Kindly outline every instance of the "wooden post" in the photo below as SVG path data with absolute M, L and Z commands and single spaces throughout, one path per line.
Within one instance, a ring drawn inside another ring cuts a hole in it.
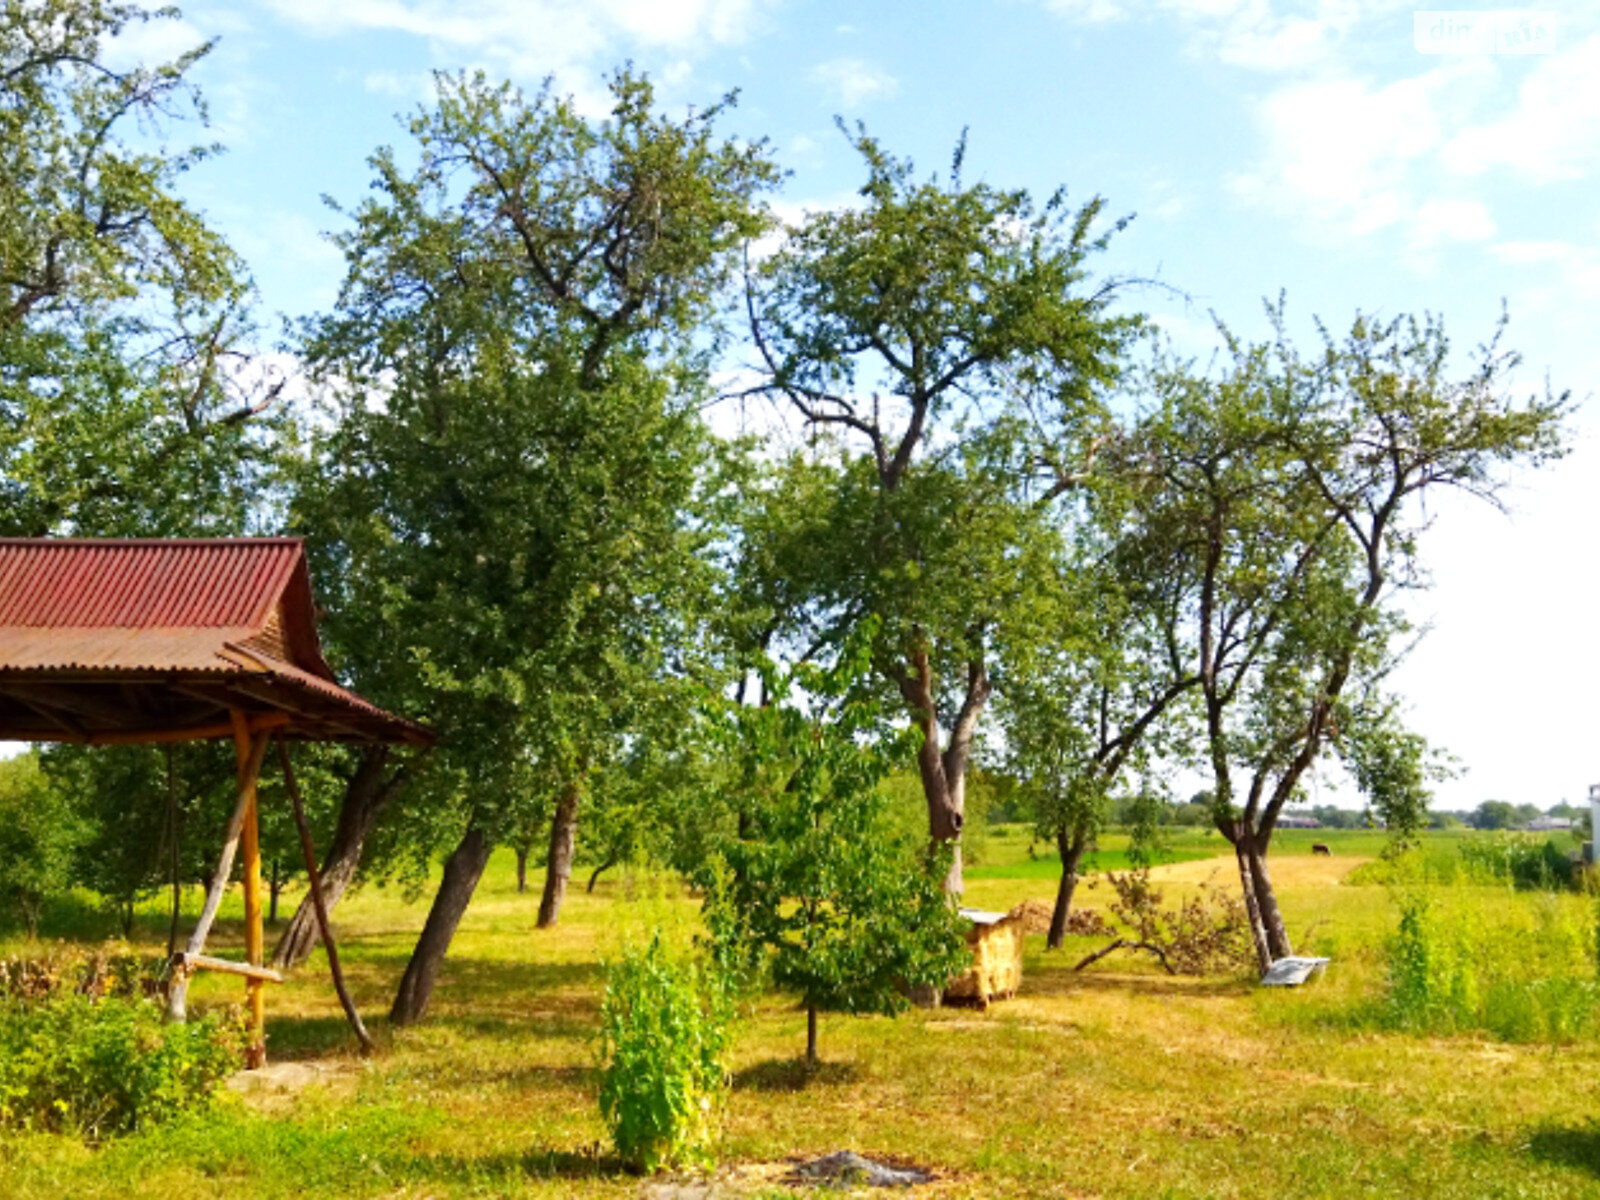
M 276 740 L 287 794 L 290 800 L 306 864 L 311 897 L 321 936 L 328 958 L 331 974 L 339 999 L 364 1054 L 372 1053 L 373 1044 L 345 984 L 323 897 L 321 880 L 309 828 L 305 818 L 302 800 L 295 779 L 286 742 L 280 735 Z
M 241 772 L 236 807 L 228 825 L 216 872 L 212 878 L 204 906 L 187 945 L 186 953 L 176 959 L 167 997 L 166 1020 L 182 1023 L 187 1015 L 185 1005 L 188 973 L 187 960 L 201 954 L 230 878 L 241 836 L 247 809 L 254 798 L 255 782 L 268 745 L 269 733 L 264 730 L 252 737 L 246 771 Z
M 236 708 L 231 712 L 238 765 L 240 795 L 247 797 L 242 830 L 242 850 L 244 858 L 244 892 L 247 963 L 258 968 L 264 965 L 264 935 L 262 913 L 262 885 L 258 819 L 257 782 L 261 757 L 255 756 L 247 715 Z M 264 1025 L 264 981 L 257 977 L 247 977 L 246 988 L 250 1025 L 250 1044 L 246 1047 L 245 1064 L 247 1069 L 258 1069 L 266 1064 Z M 268 736 L 264 730 L 258 737 Z

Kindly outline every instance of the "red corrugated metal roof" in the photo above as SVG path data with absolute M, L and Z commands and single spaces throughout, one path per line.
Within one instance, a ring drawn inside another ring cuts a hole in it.
M 258 628 L 278 601 L 304 549 L 297 538 L 165 540 L 0 539 L 0 627 L 69 628 Z
M 171 700 L 194 707 L 196 683 L 185 692 L 183 679 L 210 680 L 204 687 L 225 689 L 227 705 L 255 710 L 261 703 L 298 713 L 305 736 L 326 736 L 329 729 L 410 741 L 432 740 L 425 728 L 393 716 L 339 685 L 322 657 L 303 545 L 297 538 L 168 540 L 0 539 L 0 682 L 8 707 L 0 706 L 0 737 L 42 738 L 41 729 L 66 726 L 90 736 L 152 727 Z M 128 700 L 126 712 L 109 712 L 104 688 L 122 682 L 144 689 L 139 701 Z M 78 701 L 62 694 L 61 687 L 82 687 Z M 279 685 L 286 685 L 303 699 L 291 700 Z M 274 636 L 262 636 L 275 613 Z

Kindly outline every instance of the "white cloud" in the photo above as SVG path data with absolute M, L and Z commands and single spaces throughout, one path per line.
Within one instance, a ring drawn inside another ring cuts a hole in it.
M 1420 241 L 1429 244 L 1448 241 L 1481 241 L 1492 237 L 1496 231 L 1496 225 L 1486 207 L 1478 201 L 1455 199 L 1430 199 L 1419 206 L 1413 219 L 1414 236 Z
M 390 96 L 409 101 L 426 101 L 434 95 L 433 76 L 428 73 L 406 73 L 391 71 L 375 71 L 367 74 L 362 80 L 364 89 L 371 93 Z
M 1537 61 L 1521 85 L 1516 107 L 1497 119 L 1459 131 L 1444 150 L 1443 162 L 1454 170 L 1469 176 L 1508 166 L 1522 178 L 1534 183 L 1583 178 L 1600 166 L 1600 34 Z
M 107 41 L 102 49 L 102 62 L 113 70 L 123 70 L 140 65 L 150 67 L 171 62 L 204 43 L 208 37 L 185 18 L 157 18 L 146 21 L 131 21 L 118 36 Z
M 1307 0 L 1295 6 L 1302 11 L 1284 12 L 1286 6 L 1273 0 L 1042 0 L 1046 8 L 1068 19 L 1090 25 L 1136 19 L 1173 26 L 1184 35 L 1190 54 L 1249 69 L 1270 72 L 1296 71 L 1330 60 L 1355 25 L 1372 18 L 1415 6 L 1408 0 Z
M 1571 255 L 1574 249 L 1570 244 L 1558 241 L 1509 241 L 1496 244 L 1489 248 L 1491 255 L 1501 262 L 1510 265 L 1527 265 L 1561 260 Z
M 466 55 L 491 59 L 522 79 L 554 74 L 565 91 L 569 83 L 581 91 L 590 64 L 615 57 L 620 46 L 670 50 L 686 56 L 708 45 L 730 44 L 744 38 L 766 0 L 337 0 L 263 0 L 278 15 L 314 33 L 329 35 L 358 31 L 394 31 L 424 38 L 434 45 L 436 55 L 458 61 Z
M 835 102 L 845 109 L 852 109 L 869 100 L 892 95 L 898 90 L 898 81 L 880 68 L 861 59 L 849 58 L 836 58 L 815 66 L 810 74 L 811 79 L 825 88 Z
M 1229 180 L 1235 191 L 1247 200 L 1305 216 L 1314 229 L 1339 236 L 1371 233 L 1419 215 L 1420 203 L 1413 199 L 1413 170 L 1445 145 L 1450 114 L 1460 107 L 1475 78 L 1484 70 L 1480 63 L 1460 60 L 1381 87 L 1354 78 L 1329 78 L 1283 87 L 1269 94 L 1259 106 L 1258 120 L 1266 142 L 1266 156 L 1256 169 Z M 1471 214 L 1459 207 L 1440 211 L 1460 230 Z M 1482 219 L 1470 222 L 1481 229 Z
M 1560 241 L 1508 241 L 1492 245 L 1488 251 L 1498 261 L 1510 267 L 1527 268 L 1553 268 L 1563 287 L 1561 295 L 1590 301 L 1600 296 L 1600 247 L 1586 246 Z

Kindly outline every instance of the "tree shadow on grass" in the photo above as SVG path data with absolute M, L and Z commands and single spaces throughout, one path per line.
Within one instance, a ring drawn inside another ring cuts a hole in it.
M 305 1017 L 268 1017 L 265 1025 L 269 1057 L 272 1061 L 301 1061 L 343 1056 L 357 1051 L 359 1047 L 354 1034 L 344 1015 Z M 374 1014 L 364 1012 L 363 1017 L 370 1031 L 374 1023 Z
M 614 1153 L 605 1152 L 598 1143 L 575 1151 L 535 1147 L 520 1153 L 505 1153 L 481 1156 L 438 1155 L 416 1160 L 420 1174 L 440 1182 L 471 1182 L 481 1184 L 484 1179 L 517 1176 L 547 1179 L 580 1180 L 615 1179 L 629 1175 L 627 1168 Z
M 1592 1119 L 1581 1126 L 1542 1126 L 1527 1135 L 1527 1152 L 1531 1157 L 1549 1164 L 1583 1169 L 1596 1178 L 1600 1178 L 1600 1120 Z
M 766 1060 L 735 1072 L 732 1078 L 732 1089 L 765 1092 L 797 1092 L 812 1087 L 828 1087 L 846 1085 L 855 1082 L 859 1073 L 854 1064 L 841 1062 L 824 1062 L 810 1067 L 802 1058 Z
M 1069 966 L 1033 970 L 1025 976 L 1019 995 L 1024 997 L 1065 996 L 1080 993 L 1159 997 L 1241 996 L 1250 993 L 1256 985 L 1254 980 L 1235 976 L 1198 977 L 1151 974 L 1096 973 L 1093 968 L 1078 973 Z

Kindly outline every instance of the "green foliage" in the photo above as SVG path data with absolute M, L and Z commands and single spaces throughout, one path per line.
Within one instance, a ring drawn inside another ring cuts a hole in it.
M 727 1086 L 726 1058 L 732 1009 L 730 994 L 718 969 L 667 948 L 659 930 L 645 949 L 632 948 L 608 967 L 601 1007 L 599 1104 L 620 1158 L 634 1169 L 646 1171 L 709 1162 Z
M 1347 715 L 1346 728 L 1339 742 L 1339 750 L 1376 815 L 1387 828 L 1394 844 L 1401 848 L 1415 844 L 1429 820 L 1430 783 L 1453 775 L 1449 763 L 1439 754 L 1430 752 L 1426 739 L 1402 726 L 1396 700 L 1370 700 Z
M 1389 1023 L 1414 1032 L 1438 1034 L 1482 1030 L 1504 1040 L 1561 1043 L 1600 1032 L 1600 983 L 1595 979 L 1593 931 L 1574 920 L 1570 908 L 1549 898 L 1534 909 L 1532 926 L 1489 917 L 1473 905 L 1444 899 L 1442 893 L 1418 886 L 1398 890 L 1399 927 L 1387 950 L 1388 985 L 1383 1012 Z
M 1560 848 L 1547 835 L 1510 832 L 1501 832 L 1464 840 L 1460 844 L 1460 858 L 1474 877 L 1484 882 L 1498 882 L 1529 890 L 1547 890 L 1568 889 L 1580 883 L 1580 874 L 1571 854 Z
M 725 704 L 715 715 L 729 758 L 738 764 L 742 808 L 752 816 L 743 837 L 725 839 L 718 860 L 701 872 L 706 920 L 722 959 L 769 966 L 774 984 L 797 994 L 807 1010 L 894 1014 L 906 1008 L 908 989 L 942 986 L 967 960 L 959 919 L 941 887 L 941 854 L 928 855 L 915 840 L 893 835 L 881 782 L 907 756 L 907 733 L 892 730 L 881 717 L 878 703 L 865 691 L 870 623 L 830 670 L 801 665 L 787 675 L 767 674 L 768 704 L 760 707 Z
M 64 794 L 41 772 L 38 754 L 31 752 L 0 762 L 0 900 L 24 921 L 29 937 L 37 935 L 41 907 L 47 897 L 66 891 L 72 884 L 76 856 L 86 831 Z
M 611 80 L 612 112 L 592 121 L 549 88 L 532 96 L 477 76 L 440 76 L 437 102 L 410 123 L 420 161 L 408 172 L 387 148 L 372 156 L 375 186 L 337 238 L 348 269 L 337 310 L 305 328 L 305 353 L 331 418 L 298 469 L 295 511 L 330 601 L 329 639 L 365 694 L 433 721 L 441 747 L 388 832 L 421 860 L 471 822 L 493 838 L 527 834 L 551 793 L 586 791 L 649 722 L 683 718 L 687 681 L 705 668 L 698 606 L 708 584 L 705 529 L 694 518 L 708 441 L 697 410 L 705 390 L 704 336 L 735 248 L 765 227 L 758 197 L 775 175 L 763 148 L 716 136 L 720 104 L 675 120 L 658 113 L 650 83 L 626 71 Z
M 66 799 L 84 831 L 73 871 L 73 882 L 96 893 L 118 917 L 124 937 L 129 935 L 135 904 L 171 882 L 175 870 L 181 885 L 207 878 L 215 866 L 216 847 L 235 800 L 235 758 L 230 744 L 217 742 L 167 746 L 53 746 L 41 753 L 42 768 L 55 789 Z
M 184 116 L 205 117 L 189 72 L 211 47 L 205 43 L 167 63 L 117 69 L 104 53 L 108 41 L 146 22 L 175 19 L 178 11 L 96 0 L 6 0 L 0 8 L 0 417 L 0 533 L 32 536 L 68 532 L 108 535 L 237 532 L 260 496 L 271 448 L 256 432 L 278 391 L 240 368 L 247 357 L 249 284 L 242 263 L 176 191 L 180 176 L 214 152 L 214 146 L 169 151 L 163 135 Z
M 873 659 L 882 679 L 919 723 L 926 756 L 922 779 L 933 839 L 954 843 L 963 827 L 963 780 L 1003 637 L 1015 645 L 1040 634 L 1040 608 L 1053 591 L 1060 497 L 1073 489 L 1108 420 L 1101 404 L 1140 322 L 1111 312 L 1115 286 L 1091 286 L 1088 265 L 1123 223 L 1102 221 L 1104 204 L 1097 197 L 1073 212 L 1060 190 L 1038 205 L 1025 189 L 1006 190 L 962 178 L 965 143 L 958 145 L 948 178 L 923 178 L 860 128 L 844 131 L 866 167 L 861 205 L 808 215 L 752 278 L 751 326 L 764 377 L 752 390 L 780 398 L 812 428 L 810 448 L 778 466 L 769 488 L 757 494 L 742 549 L 761 647 L 837 645 L 849 629 L 871 616 L 879 635 Z M 959 886 L 959 857 L 950 883 Z
M 1471 823 L 1473 827 L 1482 830 L 1509 830 L 1515 825 L 1517 818 L 1516 808 L 1510 802 L 1498 800 L 1488 800 L 1479 805 L 1472 815 Z
M 129 1133 L 207 1105 L 221 1080 L 241 1065 L 244 1036 L 237 1022 L 214 1016 L 180 1025 L 163 1025 L 159 1005 L 149 999 L 92 998 L 74 993 L 31 1003 L 0 999 L 0 1126 L 71 1133 L 93 1140 Z

